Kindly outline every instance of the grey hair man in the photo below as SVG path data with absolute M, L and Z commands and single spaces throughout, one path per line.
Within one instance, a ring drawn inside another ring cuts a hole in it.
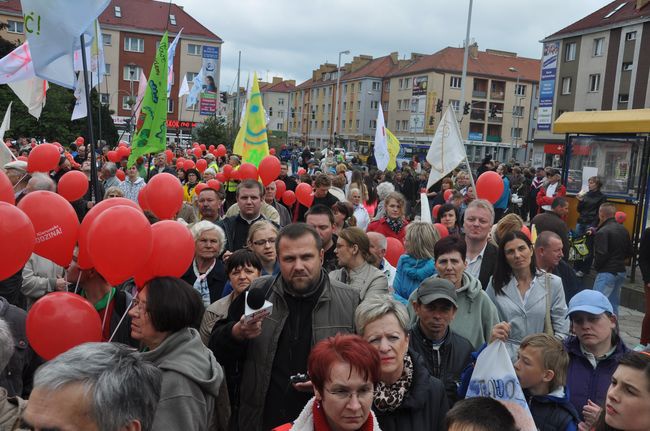
M 56 184 L 52 178 L 45 174 L 41 173 L 34 173 L 28 182 L 25 190 L 25 194 L 35 191 L 45 191 L 56 192 Z
M 105 162 L 101 169 L 102 183 L 105 190 L 111 187 L 118 187 L 121 182 L 116 176 L 117 168 L 116 164 L 112 162 Z
M 161 371 L 155 366 L 140 359 L 135 350 L 116 343 L 87 343 L 76 347 L 58 356 L 38 369 L 34 377 L 34 387 L 27 407 L 23 415 L 23 424 L 30 429 L 57 429 L 111 431 L 148 431 L 152 429 L 153 420 L 160 396 L 162 377 Z
M 13 430 L 19 422 L 21 414 L 25 407 L 25 402 L 21 399 L 17 397 L 10 397 L 7 391 L 4 387 L 0 387 L 0 429 L 9 429 Z M 0 318 L 0 371 L 4 371 L 13 356 L 15 351 L 14 340 L 9 326 L 6 321 Z
M 555 274 L 561 278 L 567 303 L 569 302 L 572 297 L 582 289 L 581 284 L 578 279 L 574 270 L 563 258 L 563 245 L 561 237 L 553 231 L 544 231 L 538 234 L 534 247 L 535 259 L 537 267 L 549 273 Z
M 374 259 L 373 264 L 385 274 L 388 280 L 389 287 L 392 287 L 396 272 L 396 268 L 389 263 L 385 258 L 387 247 L 387 239 L 383 234 L 376 232 L 366 232 L 370 242 L 370 253 Z

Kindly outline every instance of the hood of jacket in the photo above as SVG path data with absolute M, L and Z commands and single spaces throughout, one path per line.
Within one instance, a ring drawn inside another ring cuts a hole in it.
M 182 375 L 195 383 L 205 392 L 217 397 L 220 385 L 224 377 L 222 369 L 211 352 L 202 344 L 198 330 L 191 328 L 185 328 L 170 335 L 155 349 L 142 353 L 142 358 L 151 362 L 163 371 L 173 371 Z
M 407 254 L 400 256 L 402 271 L 410 277 L 414 279 L 422 280 L 436 273 L 433 259 L 417 259 Z
M 467 292 L 468 297 L 473 300 L 483 289 L 479 279 L 476 278 L 466 272 L 464 272 L 462 276 L 462 283 L 461 288 L 463 292 Z

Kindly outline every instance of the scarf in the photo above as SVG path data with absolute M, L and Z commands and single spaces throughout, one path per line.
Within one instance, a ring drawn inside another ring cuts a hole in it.
M 211 304 L 209 288 L 207 280 L 207 276 L 213 269 L 216 264 L 216 258 L 212 264 L 205 273 L 201 274 L 198 269 L 195 259 L 193 262 L 193 269 L 196 279 L 193 285 L 194 289 L 200 294 L 203 304 L 207 307 Z
M 410 355 L 407 353 L 404 358 L 404 369 L 401 377 L 394 383 L 390 385 L 380 381 L 375 387 L 373 404 L 376 409 L 381 412 L 391 412 L 399 408 L 402 403 L 412 384 L 413 374 L 413 364 Z
M 401 218 L 393 220 L 387 216 L 385 218 L 386 222 L 392 231 L 396 233 L 396 234 L 399 233 L 403 226 L 403 219 Z
M 321 405 L 320 401 L 316 400 L 312 405 L 313 423 L 313 427 L 314 431 L 332 431 L 328 423 Z M 361 426 L 360 431 L 373 431 L 373 416 L 369 411 L 368 418 L 365 423 Z

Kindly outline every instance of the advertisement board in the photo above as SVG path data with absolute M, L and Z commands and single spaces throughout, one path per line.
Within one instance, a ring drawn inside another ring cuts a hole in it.
M 537 130 L 551 130 L 553 118 L 552 112 L 555 89 L 557 66 L 560 42 L 550 42 L 544 44 L 540 85 L 540 94 L 537 125 Z

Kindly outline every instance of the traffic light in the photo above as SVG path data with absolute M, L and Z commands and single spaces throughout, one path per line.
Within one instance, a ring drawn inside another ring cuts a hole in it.
M 496 118 L 497 116 L 497 109 L 496 105 L 492 105 L 490 108 L 490 117 L 492 118 Z
M 270 117 L 273 116 L 273 111 L 272 109 L 274 108 L 270 107 L 269 108 L 268 114 Z
M 291 117 L 294 118 L 295 118 L 295 108 L 291 108 Z
M 437 100 L 436 108 L 436 112 L 442 112 L 443 103 L 444 102 L 440 99 Z
M 467 102 L 465 102 L 463 109 L 463 114 L 465 115 L 469 114 L 471 105 L 471 103 Z
M 315 118 L 315 111 L 312 111 L 311 114 L 311 119 L 314 120 Z
M 432 126 L 434 125 L 434 118 L 435 117 L 431 116 L 429 118 L 429 125 Z
M 220 95 L 220 99 L 221 103 L 226 104 L 227 102 L 227 92 L 221 92 Z

